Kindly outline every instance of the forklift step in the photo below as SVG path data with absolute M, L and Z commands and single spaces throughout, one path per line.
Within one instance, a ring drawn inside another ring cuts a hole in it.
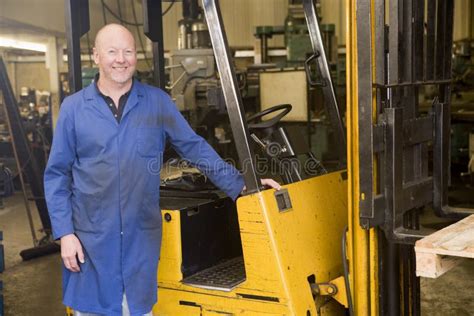
M 466 258 L 474 259 L 474 215 L 470 215 L 462 220 L 419 240 L 415 243 L 416 261 L 416 275 L 423 277 L 436 278 L 447 272 Z
M 199 272 L 182 280 L 182 283 L 188 285 L 201 288 L 213 290 L 230 291 L 245 280 L 245 271 L 243 257 L 237 257 L 218 264 L 217 265 Z

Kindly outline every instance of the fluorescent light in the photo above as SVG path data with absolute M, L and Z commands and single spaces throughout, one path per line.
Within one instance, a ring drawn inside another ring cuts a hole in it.
M 41 52 L 46 52 L 46 45 L 44 44 L 37 43 L 24 41 L 16 40 L 8 38 L 0 37 L 0 47 L 4 47 L 11 48 L 29 50 Z

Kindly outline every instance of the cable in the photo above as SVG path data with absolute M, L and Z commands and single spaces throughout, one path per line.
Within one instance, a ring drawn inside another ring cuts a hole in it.
M 164 16 L 170 11 L 174 4 L 175 4 L 176 0 L 173 0 L 168 7 L 162 14 L 162 16 Z
M 121 7 L 120 0 L 116 0 L 118 9 L 118 12 L 120 19 L 121 24 L 123 25 L 122 18 L 123 18 L 122 13 Z
M 107 25 L 108 24 L 107 21 L 105 9 L 104 5 L 103 5 L 102 6 L 102 14 L 104 25 Z M 103 3 L 102 1 L 102 5 Z
M 134 16 L 134 22 L 126 21 L 122 16 L 120 0 L 117 0 L 117 4 L 119 13 L 118 15 L 106 4 L 104 0 L 101 0 L 104 24 L 107 24 L 106 14 L 105 9 L 123 25 L 135 26 L 137 30 L 137 33 L 141 49 L 144 55 L 145 61 L 148 67 L 148 68 L 152 69 L 149 59 L 146 55 L 146 52 L 139 27 L 144 25 L 143 23 L 139 23 L 137 17 L 136 12 L 135 5 L 133 0 L 131 0 L 133 14 Z M 163 17 L 168 13 L 176 2 L 176 0 L 173 0 L 167 8 L 162 14 Z
M 140 45 L 141 48 L 144 55 L 144 58 L 147 65 L 150 70 L 152 68 L 150 64 L 149 60 L 146 54 L 146 50 L 145 50 L 141 35 L 139 34 L 141 34 L 139 26 L 136 25 L 136 29 Z M 135 7 L 134 0 L 131 0 L 131 3 L 134 20 L 136 23 L 134 24 L 138 24 L 137 21 L 137 17 Z
M 349 270 L 347 261 L 346 248 L 347 244 L 346 235 L 348 231 L 348 227 L 346 226 L 345 226 L 343 231 L 342 240 L 342 253 L 343 261 L 344 279 L 346 290 L 346 294 L 348 303 L 349 311 L 350 316 L 354 316 L 354 313 L 352 299 L 350 287 L 349 276 Z
M 103 13 L 104 24 L 107 24 L 106 15 L 104 9 L 104 8 L 113 16 L 123 24 L 134 26 L 141 26 L 144 24 L 142 23 L 138 23 L 138 21 L 132 22 L 124 20 L 121 16 L 121 8 L 119 0 L 117 0 L 119 12 L 119 16 L 106 4 L 104 0 L 101 0 Z M 162 16 L 165 16 L 172 8 L 176 2 L 176 0 L 173 0 L 167 8 L 162 14 Z
M 102 6 L 113 16 L 123 24 L 134 26 L 141 26 L 142 24 L 137 23 L 133 23 L 125 20 L 123 19 L 118 15 L 106 4 L 104 0 L 101 0 Z

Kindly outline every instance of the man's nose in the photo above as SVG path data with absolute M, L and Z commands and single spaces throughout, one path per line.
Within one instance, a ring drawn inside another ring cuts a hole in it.
M 124 53 L 121 51 L 119 51 L 116 57 L 116 61 L 122 63 L 120 62 L 124 62 L 125 58 L 124 57 Z

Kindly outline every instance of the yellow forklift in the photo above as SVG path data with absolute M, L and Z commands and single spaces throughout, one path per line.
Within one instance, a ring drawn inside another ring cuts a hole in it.
M 302 0 L 314 53 L 306 64 L 308 72 L 311 61 L 317 61 L 329 116 L 337 135 L 340 152 L 340 170 L 331 172 L 300 170 L 295 162 L 299 147 L 278 123 L 292 106 L 280 105 L 246 119 L 226 37 L 218 0 L 202 0 L 236 146 L 247 190 L 235 203 L 225 198 L 194 200 L 162 197 L 163 238 L 158 277 L 158 302 L 152 311 L 159 315 L 420 315 L 420 282 L 415 273 L 414 242 L 430 233 L 420 228 L 419 212 L 429 204 L 438 216 L 460 218 L 473 212 L 448 205 L 451 54 L 454 3 L 449 0 L 419 2 L 371 0 L 347 1 L 347 106 L 346 121 L 347 143 L 324 53 L 313 0 Z M 261 189 L 255 152 L 258 148 L 270 153 L 269 157 L 278 162 L 284 185 L 280 191 Z M 419 107 L 419 95 L 428 84 L 438 91 L 427 111 Z M 317 165 L 317 161 L 309 153 L 306 164 Z
M 279 125 L 279 120 L 291 110 L 291 105 L 278 105 L 246 119 L 222 20 L 218 2 L 205 0 L 203 6 L 212 42 L 234 138 L 247 190 L 235 203 L 226 198 L 211 199 L 196 203 L 195 199 L 183 197 L 179 199 L 162 195 L 163 235 L 158 277 L 158 303 L 153 310 L 155 315 L 321 315 L 344 314 L 347 298 L 344 282 L 343 237 L 347 223 L 347 170 L 327 173 L 311 153 Z M 315 55 L 310 59 L 317 61 L 326 84 L 322 89 L 329 102 L 330 114 L 343 153 L 340 166 L 345 164 L 345 136 L 322 44 L 315 10 L 311 1 L 306 1 L 305 7 Z M 266 153 L 269 162 L 276 162 L 282 179 L 285 184 L 280 191 L 262 189 L 260 183 L 258 163 L 254 153 L 259 149 Z M 298 155 L 305 157 L 300 165 Z

